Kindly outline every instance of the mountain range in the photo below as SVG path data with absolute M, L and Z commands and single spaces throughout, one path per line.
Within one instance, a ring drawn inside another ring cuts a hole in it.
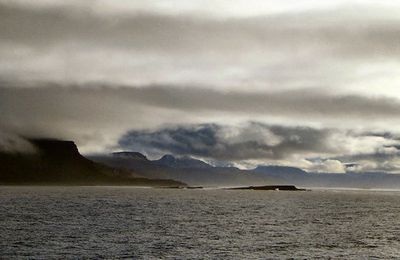
M 50 139 L 28 139 L 36 149 L 35 153 L 0 152 L 0 184 L 15 185 L 128 185 L 179 187 L 188 186 L 207 186 L 218 187 L 256 185 L 295 185 L 301 187 L 332 187 L 355 188 L 386 188 L 395 189 L 400 188 L 400 175 L 380 172 L 356 173 L 318 173 L 308 172 L 295 167 L 271 165 L 261 165 L 249 170 L 245 170 L 234 167 L 215 167 L 203 161 L 186 156 L 180 157 L 166 154 L 157 160 L 150 160 L 144 155 L 137 152 L 125 151 L 108 154 L 82 156 L 74 142 Z
M 267 165 L 260 165 L 253 169 L 247 170 L 239 169 L 235 167 L 215 167 L 203 161 L 188 157 L 175 157 L 171 155 L 165 155 L 157 160 L 149 160 L 145 155 L 135 152 L 129 152 L 125 151 L 106 155 L 98 155 L 88 156 L 91 160 L 105 164 L 109 166 L 114 167 L 132 170 L 148 178 L 164 178 L 178 180 L 194 186 L 232 186 L 255 185 L 296 185 L 302 187 L 332 187 L 355 188 L 386 188 L 395 189 L 400 188 L 400 175 L 380 172 L 356 173 L 319 173 L 307 172 L 299 168 L 287 166 Z

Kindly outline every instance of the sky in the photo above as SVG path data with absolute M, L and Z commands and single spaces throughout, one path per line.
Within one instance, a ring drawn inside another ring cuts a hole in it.
M 45 137 L 74 140 L 83 154 L 129 150 L 142 152 L 151 158 L 157 158 L 164 154 L 195 157 L 211 163 L 250 168 L 260 164 L 289 165 L 315 172 L 377 172 L 400 173 L 400 48 L 400 5 L 397 1 L 315 0 L 271 0 L 267 1 L 243 0 L 170 0 L 93 0 L 87 1 L 35 0 L 0 0 L 0 150 L 17 151 L 28 149 L 24 137 Z

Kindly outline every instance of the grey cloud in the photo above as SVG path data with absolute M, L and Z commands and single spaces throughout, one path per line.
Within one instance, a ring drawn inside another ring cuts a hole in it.
M 345 164 L 348 171 L 363 172 L 378 172 L 380 171 L 385 172 L 396 173 L 400 173 L 400 140 L 395 138 L 386 138 L 394 143 L 390 145 L 385 145 L 383 141 L 380 146 L 375 148 L 373 152 L 365 152 L 363 153 L 359 151 L 356 153 L 352 153 L 338 156 L 331 159 L 340 161 Z M 385 132 L 384 136 L 396 136 L 396 134 Z M 362 133 L 361 135 L 358 137 L 362 137 Z
M 358 155 L 344 156 L 339 159 L 349 165 L 345 168 L 350 172 L 379 172 L 396 173 L 400 173 L 400 153 L 398 152 L 394 154 L 377 153 L 369 154 L 360 154 Z
M 382 152 L 376 151 L 375 153 L 357 154 L 348 155 L 344 156 L 341 156 L 334 158 L 348 164 L 356 163 L 360 161 L 372 161 L 380 163 L 384 163 L 390 160 L 399 158 L 400 154 L 400 152 L 399 151 L 393 152 Z
M 298 14 L 288 14 L 265 17 L 221 20 L 208 18 L 177 16 L 165 16 L 154 14 L 118 15 L 102 16 L 85 7 L 56 8 L 27 8 L 0 3 L 0 33 L 5 41 L 17 42 L 42 48 L 58 44 L 73 43 L 116 48 L 123 48 L 143 50 L 147 49 L 165 52 L 177 51 L 181 52 L 210 51 L 217 51 L 221 53 L 243 49 L 250 51 L 258 50 L 265 51 L 269 50 L 295 53 L 302 51 L 308 52 L 310 48 L 323 53 L 343 53 L 343 56 L 359 56 L 370 57 L 374 54 L 379 55 L 392 56 L 399 53 L 400 49 L 396 43 L 399 39 L 400 21 L 384 17 L 371 19 L 367 16 L 360 16 L 359 12 L 371 10 L 361 6 L 349 10 L 343 9 L 315 12 L 306 12 Z
M 13 133 L 8 132 L 0 131 L 0 154 L 1 152 L 10 153 L 34 153 L 35 149 L 33 145 L 23 137 L 20 136 Z
M 288 158 L 294 154 L 308 153 L 313 152 L 329 152 L 330 146 L 325 142 L 330 130 L 320 130 L 304 127 L 294 127 L 270 126 L 257 123 L 252 123 L 244 127 L 223 126 L 215 124 L 207 124 L 183 126 L 177 126 L 169 128 L 164 128 L 156 130 L 134 130 L 127 133 L 120 139 L 119 144 L 122 148 L 145 151 L 148 153 L 170 153 L 182 155 L 188 155 L 228 161 L 259 159 L 271 159 L 275 160 L 279 159 Z M 276 144 L 267 139 L 262 140 L 252 139 L 242 140 L 231 140 L 232 136 L 223 132 L 237 131 L 242 132 L 249 131 L 255 127 L 263 131 L 271 132 L 280 139 Z
M 388 140 L 393 140 L 400 141 L 400 134 L 387 131 L 370 131 L 362 133 L 363 136 L 367 136 L 380 137 L 384 138 Z
M 230 113 L 233 119 L 238 116 L 251 114 L 260 117 L 277 117 L 291 119 L 301 118 L 304 124 L 318 118 L 320 122 L 326 120 L 335 122 L 339 121 L 343 124 L 354 122 L 354 120 L 361 122 L 373 119 L 377 121 L 390 119 L 397 120 L 400 112 L 400 102 L 393 98 L 373 98 L 351 95 L 337 95 L 315 91 L 292 91 L 244 93 L 231 91 L 227 92 L 203 88 L 185 88 L 170 86 L 122 87 L 67 86 L 54 85 L 49 87 L 11 88 L 0 88 L 0 107 L 3 112 L 1 116 L 3 122 L 21 118 L 28 121 L 42 122 L 41 117 L 51 120 L 70 120 L 86 118 L 80 124 L 91 124 L 97 121 L 105 121 L 127 111 L 134 113 L 136 117 L 140 117 L 143 111 L 173 111 L 195 117 L 208 112 L 209 116 Z
M 343 88 L 344 84 L 363 83 L 372 73 L 359 74 L 358 68 L 368 67 L 378 61 L 386 64 L 397 59 L 400 53 L 399 40 L 400 20 L 386 9 L 384 15 L 375 15 L 371 17 L 371 13 L 380 13 L 373 7 L 360 5 L 353 8 L 343 7 L 326 11 L 318 10 L 297 13 L 273 15 L 259 17 L 218 19 L 206 16 L 164 15 L 152 13 L 104 14 L 90 8 L 90 4 L 53 6 L 45 8 L 17 5 L 1 2 L 0 7 L 0 70 L 0 76 L 31 80 L 53 80 L 75 82 L 103 81 L 134 84 L 169 83 L 173 84 L 198 83 L 228 88 L 254 84 L 261 88 L 277 89 L 316 86 L 323 88 Z M 393 77 L 397 72 L 388 71 L 388 77 Z M 383 76 L 381 72 L 372 79 Z
M 397 145 L 387 145 L 384 147 L 390 148 L 394 148 L 400 151 L 400 144 L 395 144 Z

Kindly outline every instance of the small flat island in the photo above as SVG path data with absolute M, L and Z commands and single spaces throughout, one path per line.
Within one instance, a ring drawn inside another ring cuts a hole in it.
M 266 185 L 264 186 L 251 186 L 243 187 L 227 188 L 230 190 L 264 190 L 281 191 L 306 191 L 306 189 L 300 189 L 293 185 Z

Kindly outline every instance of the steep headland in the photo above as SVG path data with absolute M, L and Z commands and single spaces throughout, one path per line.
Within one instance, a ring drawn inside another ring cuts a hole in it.
M 131 170 L 116 168 L 94 162 L 82 156 L 74 142 L 68 141 L 49 139 L 29 139 L 36 149 L 36 153 L 12 153 L 0 152 L 0 184 L 18 185 L 21 184 L 46 184 L 69 185 L 132 185 L 155 186 L 186 186 L 185 183 L 168 179 L 151 179 L 140 175 Z

